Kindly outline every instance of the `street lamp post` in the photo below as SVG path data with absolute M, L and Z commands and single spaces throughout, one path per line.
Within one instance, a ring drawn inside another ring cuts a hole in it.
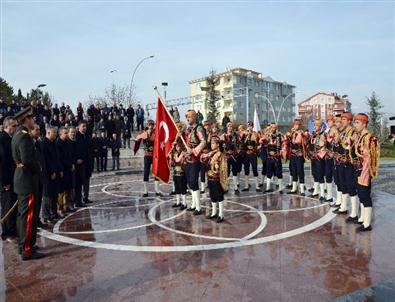
M 265 99 L 270 106 L 273 116 L 275 124 L 276 123 L 277 123 L 276 115 L 274 109 L 273 105 L 269 98 L 264 95 L 260 95 L 259 93 L 255 93 L 255 97 L 257 98 L 259 97 Z
M 164 101 L 168 100 L 167 99 L 167 95 L 166 88 L 168 85 L 168 83 L 166 82 L 162 82 L 161 86 L 162 84 L 164 91 Z
M 152 55 L 147 57 L 146 57 L 140 60 L 138 64 L 136 66 L 133 72 L 131 80 L 129 95 L 129 104 L 131 104 L 132 90 L 134 78 L 136 72 L 139 67 L 144 61 L 155 57 Z
M 280 115 L 282 111 L 283 106 L 285 102 L 287 99 L 288 98 L 293 95 L 296 95 L 296 92 L 293 92 L 289 94 L 284 98 L 283 99 L 282 103 L 281 103 L 279 111 L 277 117 L 277 121 L 279 121 Z

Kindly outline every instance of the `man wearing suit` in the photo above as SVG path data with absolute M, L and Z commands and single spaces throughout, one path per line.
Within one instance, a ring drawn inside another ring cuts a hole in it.
M 77 150 L 76 155 L 77 160 L 76 165 L 76 186 L 75 191 L 76 203 L 77 207 L 84 206 L 85 203 L 92 203 L 89 199 L 89 192 L 90 178 L 92 174 L 92 162 L 91 141 L 86 133 L 87 125 L 86 121 L 79 121 L 78 131 L 76 137 L 76 146 Z M 82 188 L 84 196 L 82 201 Z
M 0 181 L 0 188 L 1 196 L 0 194 L 1 208 L 1 217 L 4 217 L 11 209 L 14 205 L 17 199 L 17 197 L 13 190 L 14 184 L 13 178 L 16 166 L 12 156 L 11 144 L 12 138 L 15 132 L 17 124 L 16 120 L 12 117 L 6 117 L 3 122 L 4 130 L 0 134 L 0 172 L 1 176 Z M 2 226 L 2 230 L 1 239 L 11 242 L 16 242 L 17 229 L 16 225 L 17 215 L 17 211 L 15 208 Z

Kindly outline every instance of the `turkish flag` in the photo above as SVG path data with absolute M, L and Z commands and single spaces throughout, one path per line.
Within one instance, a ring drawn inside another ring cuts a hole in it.
M 167 110 L 165 105 L 159 97 L 158 99 L 156 117 L 156 124 L 154 141 L 153 162 L 153 175 L 161 180 L 166 183 L 170 182 L 169 181 L 170 175 L 170 170 L 168 160 L 168 154 L 171 152 L 178 130 L 173 119 Z

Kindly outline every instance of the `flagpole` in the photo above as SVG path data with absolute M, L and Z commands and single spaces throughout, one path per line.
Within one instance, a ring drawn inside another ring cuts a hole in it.
M 164 107 L 167 113 L 171 118 L 172 121 L 174 125 L 177 130 L 177 132 L 179 135 L 179 136 L 181 139 L 187 150 L 190 149 L 186 143 L 182 135 L 179 130 L 178 126 L 177 125 L 174 121 L 173 117 L 168 110 L 166 106 L 166 104 L 163 100 L 160 93 L 159 92 L 156 86 L 155 85 L 154 89 L 156 92 L 158 96 L 160 101 L 163 103 L 163 107 Z

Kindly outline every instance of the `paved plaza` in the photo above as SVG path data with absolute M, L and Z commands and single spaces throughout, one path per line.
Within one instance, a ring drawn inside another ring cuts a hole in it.
M 373 297 L 376 289 L 388 288 L 383 299 L 368 301 L 390 301 L 393 297 L 393 286 L 379 286 L 385 282 L 392 282 L 395 272 L 394 249 L 395 207 L 393 195 L 382 191 L 374 190 L 375 215 L 372 232 L 357 233 L 355 224 L 347 224 L 344 217 L 333 214 L 329 205 L 310 198 L 276 192 L 264 194 L 251 190 L 238 196 L 229 193 L 226 198 L 225 223 L 218 224 L 202 216 L 195 216 L 190 212 L 172 208 L 171 185 L 162 185 L 160 190 L 168 196 L 156 197 L 151 186 L 149 198 L 142 198 L 142 183 L 140 174 L 127 170 L 117 173 L 97 174 L 91 180 L 91 197 L 94 202 L 90 207 L 81 209 L 57 223 L 52 230 L 40 230 L 39 246 L 49 257 L 22 265 L 14 245 L 1 243 L 0 266 L 2 270 L 0 277 L 2 286 L 0 296 L 6 301 L 229 301 L 326 301 L 334 299 L 341 301 L 359 301 L 354 297 Z M 204 198 L 202 202 L 208 206 L 208 199 Z

